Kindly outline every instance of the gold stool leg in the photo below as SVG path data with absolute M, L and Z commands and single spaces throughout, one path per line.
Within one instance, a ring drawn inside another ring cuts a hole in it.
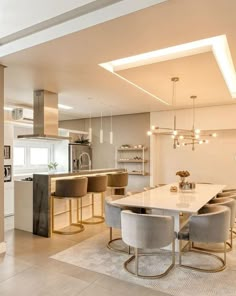
M 56 230 L 54 228 L 54 218 L 53 216 L 52 225 L 53 233 L 61 234 L 66 235 L 76 234 L 81 232 L 84 231 L 84 226 L 80 223 L 73 223 L 72 208 L 72 199 L 69 199 L 69 226 L 71 226 L 72 225 L 77 227 L 77 230 L 72 231 Z M 52 212 L 54 216 L 54 199 L 53 197 L 52 206 Z
M 55 197 L 51 196 L 52 201 L 51 202 L 52 209 L 51 210 L 51 217 L 52 223 L 51 221 L 52 229 L 51 231 L 53 234 L 54 230 L 54 224 L 55 226 L 54 217 L 54 198 Z
M 92 217 L 90 219 L 92 219 L 96 218 L 98 220 L 96 221 L 89 221 L 89 219 L 87 220 L 81 222 L 84 224 L 98 224 L 103 223 L 105 219 L 104 219 L 103 215 L 104 217 L 104 194 L 105 193 L 101 192 L 101 215 L 94 215 L 94 193 L 92 193 L 92 205 L 91 203 L 92 209 Z

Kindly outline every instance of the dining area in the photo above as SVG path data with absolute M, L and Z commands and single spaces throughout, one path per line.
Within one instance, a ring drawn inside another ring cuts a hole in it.
M 143 279 L 158 279 L 167 275 L 170 271 L 174 273 L 180 268 L 191 269 L 197 272 L 211 273 L 220 272 L 227 268 L 227 255 L 232 251 L 233 247 L 235 214 L 236 214 L 236 189 L 225 189 L 226 185 L 197 183 L 194 189 L 188 190 L 181 190 L 178 183 L 170 184 L 146 188 L 141 192 L 132 194 L 127 196 L 119 195 L 108 196 L 105 201 L 105 219 L 106 223 L 110 228 L 110 237 L 107 246 L 110 250 L 119 253 L 125 253 L 129 256 L 127 260 L 123 262 L 123 267 L 125 271 L 136 277 Z M 165 269 L 157 267 L 162 267 L 161 261 L 163 256 L 169 259 Z M 112 229 L 120 229 L 120 237 L 114 238 L 112 235 Z M 189 264 L 184 258 L 191 253 L 192 259 Z M 150 265 L 155 265 L 157 274 L 152 273 L 153 267 Z M 153 259 L 145 263 L 146 257 Z M 119 248 L 122 241 L 123 248 Z

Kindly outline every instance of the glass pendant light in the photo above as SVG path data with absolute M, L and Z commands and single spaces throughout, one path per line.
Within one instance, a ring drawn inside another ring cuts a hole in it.
M 112 112 L 111 110 L 110 121 L 110 143 L 112 146 L 113 142 L 113 123 Z
M 101 114 L 101 121 L 100 134 L 100 142 L 102 145 L 103 141 L 103 132 L 102 119 L 102 111 Z
M 89 141 L 91 144 L 92 140 L 92 126 L 91 117 L 91 113 L 90 111 L 89 125 L 88 134 Z

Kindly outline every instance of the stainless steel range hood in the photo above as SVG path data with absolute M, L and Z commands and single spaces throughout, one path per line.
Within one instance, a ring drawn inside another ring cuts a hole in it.
M 18 136 L 19 139 L 31 139 L 54 140 L 68 140 L 71 138 L 58 135 L 58 94 L 54 93 L 44 90 L 35 90 L 34 93 L 34 104 L 33 108 L 34 112 L 33 127 L 33 134 L 21 135 Z

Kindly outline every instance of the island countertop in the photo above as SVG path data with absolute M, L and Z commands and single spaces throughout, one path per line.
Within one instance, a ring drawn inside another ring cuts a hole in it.
M 119 172 L 126 171 L 125 169 L 118 169 L 113 168 L 109 169 L 101 169 L 87 170 L 76 172 L 71 172 L 41 173 L 33 174 L 33 233 L 40 236 L 49 237 L 51 236 L 51 223 L 52 219 L 51 214 L 51 195 L 55 187 L 55 183 L 57 179 L 66 178 L 75 178 L 81 176 L 87 176 L 95 174 L 97 175 L 102 174 L 107 174 Z
M 110 173 L 124 171 L 124 169 L 108 168 L 104 169 L 99 169 L 83 170 L 75 172 L 55 172 L 53 173 L 49 172 L 45 172 L 41 173 L 33 174 L 33 176 L 47 176 L 50 178 L 56 178 L 67 177 L 71 177 L 75 176 L 76 178 L 78 175 L 85 176 L 83 175 L 99 174 Z

